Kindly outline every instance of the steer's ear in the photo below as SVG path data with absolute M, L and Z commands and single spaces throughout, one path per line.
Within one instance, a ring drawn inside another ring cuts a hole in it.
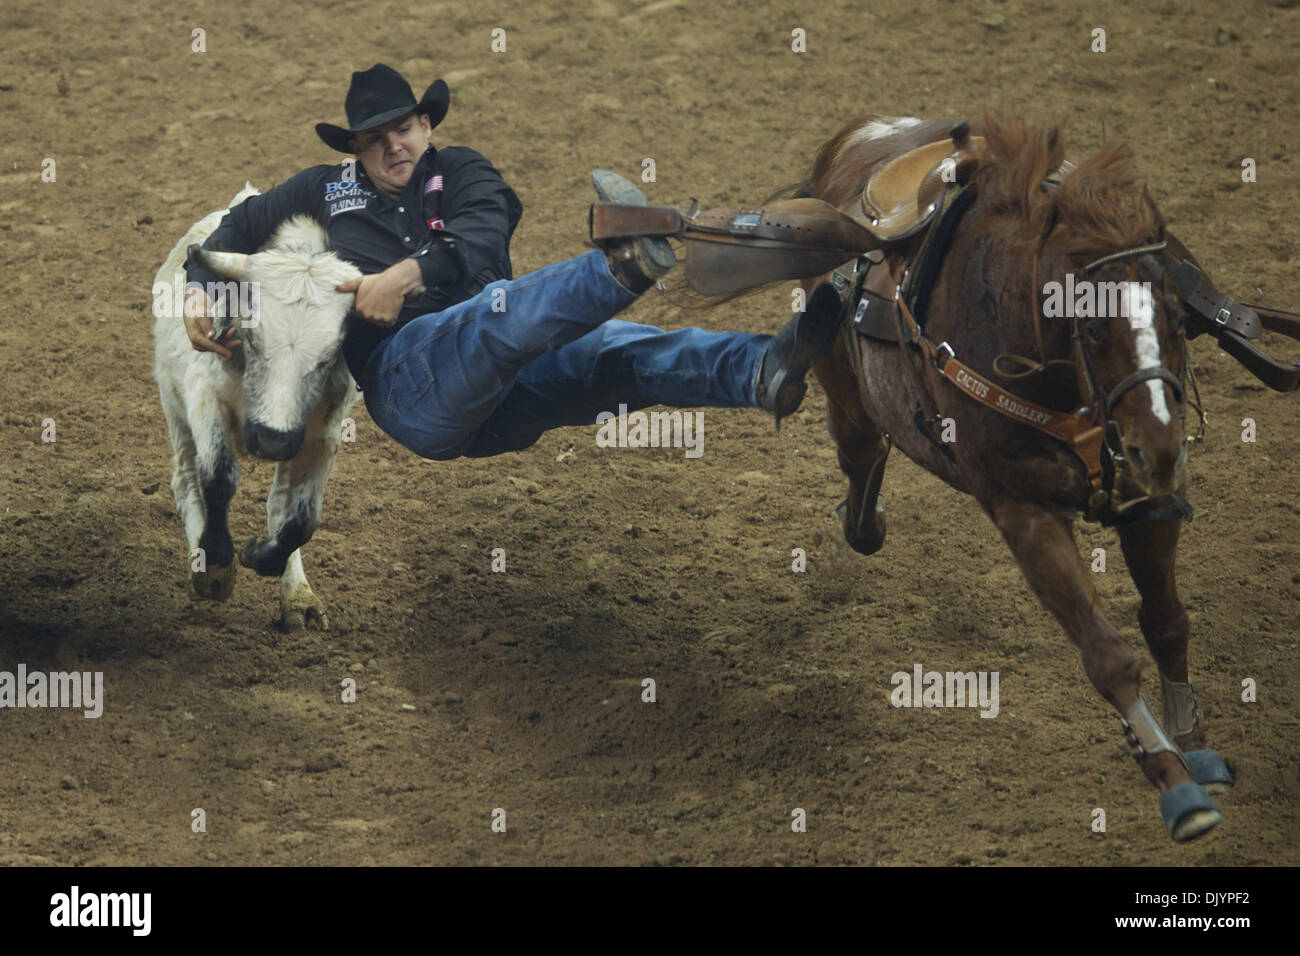
M 192 245 L 189 251 L 191 259 L 196 262 L 203 268 L 223 277 L 234 280 L 239 280 L 242 276 L 247 264 L 248 256 L 244 254 L 206 250 Z

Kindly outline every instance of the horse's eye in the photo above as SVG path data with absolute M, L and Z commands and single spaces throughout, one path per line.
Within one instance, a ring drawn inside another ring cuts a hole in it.
M 1103 318 L 1096 318 L 1086 323 L 1084 329 L 1085 338 L 1090 344 L 1097 345 L 1104 344 L 1108 339 L 1109 325 L 1107 320 Z

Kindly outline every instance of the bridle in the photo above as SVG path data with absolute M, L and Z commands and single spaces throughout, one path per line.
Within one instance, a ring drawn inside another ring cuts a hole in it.
M 1047 365 L 1073 365 L 1079 393 L 1087 403 L 1072 412 L 1055 411 L 1013 394 L 958 359 L 948 342 L 937 344 L 930 340 L 903 292 L 907 279 L 895 288 L 894 300 L 900 327 L 899 341 L 913 346 L 956 388 L 983 405 L 1062 441 L 1082 464 L 1090 489 L 1082 509 L 1087 519 L 1111 526 L 1158 518 L 1190 518 L 1191 507 L 1177 495 L 1171 495 L 1172 507 L 1151 505 L 1133 511 L 1136 505 L 1152 502 L 1148 495 L 1117 503 L 1115 496 L 1117 481 L 1130 466 L 1123 449 L 1122 431 L 1112 412 L 1127 393 L 1143 382 L 1158 380 L 1171 386 L 1180 405 L 1182 423 L 1186 419 L 1185 382 L 1190 381 L 1201 426 L 1195 438 L 1183 437 L 1183 448 L 1203 435 L 1205 422 L 1191 365 L 1181 317 L 1177 326 L 1183 352 L 1181 376 L 1176 376 L 1161 365 L 1139 368 L 1108 390 L 1102 387 L 1091 353 L 1084 343 L 1083 324 L 1077 315 L 1071 320 L 1072 359 L 1045 359 L 1037 286 L 1038 262 L 1047 236 L 1034 252 L 1031 280 L 1031 311 L 1040 361 L 1035 363 L 1021 356 L 1002 354 L 994 361 L 994 373 L 1007 380 L 1043 371 Z M 1111 252 L 1088 263 L 1083 270 L 1086 276 L 1105 265 L 1131 257 L 1162 252 L 1166 243 L 1162 241 Z M 1029 371 L 1007 374 L 998 367 L 1003 359 L 1015 360 Z M 1051 188 L 1070 169 L 1067 164 L 1045 182 L 1042 188 Z M 861 276 L 854 298 L 861 294 Z M 1167 270 L 1162 274 L 1165 286 L 1169 278 Z
M 1137 369 L 1107 391 L 1102 388 L 1091 353 L 1084 345 L 1081 316 L 1073 316 L 1071 334 L 1075 365 L 1078 374 L 1080 394 L 1086 397 L 1087 406 L 1093 410 L 1096 420 L 1104 429 L 1104 444 L 1109 454 L 1114 472 L 1109 491 L 1113 492 L 1114 478 L 1129 467 L 1124 451 L 1120 426 L 1113 416 L 1113 410 L 1127 393 L 1141 383 L 1157 379 L 1169 385 L 1182 409 L 1179 421 L 1185 425 L 1186 416 L 1185 385 L 1190 369 L 1189 355 L 1181 326 L 1178 330 L 1184 353 L 1180 376 L 1175 376 L 1161 364 Z M 1167 243 L 1163 241 L 1132 247 L 1102 256 L 1085 265 L 1082 273 L 1087 276 L 1106 264 L 1138 256 L 1163 252 Z M 1196 407 L 1203 431 L 1204 421 L 1198 396 Z M 1142 498 L 1114 506 L 1117 510 L 1128 507 Z M 1184 436 L 1184 447 L 1192 440 Z

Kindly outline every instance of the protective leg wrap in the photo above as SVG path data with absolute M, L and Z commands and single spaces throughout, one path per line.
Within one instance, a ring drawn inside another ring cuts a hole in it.
M 1129 749 L 1133 756 L 1140 761 L 1146 755 L 1167 752 L 1175 754 L 1184 768 L 1188 769 L 1186 758 L 1154 716 L 1143 698 L 1139 696 L 1138 701 L 1125 712 L 1120 722 Z
M 1170 736 L 1177 738 L 1193 732 L 1200 724 L 1200 714 L 1193 685 L 1189 683 L 1171 682 L 1161 675 L 1164 726 Z

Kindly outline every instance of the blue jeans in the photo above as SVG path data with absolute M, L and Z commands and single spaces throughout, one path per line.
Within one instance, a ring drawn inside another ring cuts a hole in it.
M 601 411 L 617 413 L 620 403 L 633 410 L 652 405 L 735 407 L 755 406 L 755 376 L 769 335 L 684 329 L 669 331 L 610 318 L 638 298 L 614 279 L 603 252 L 593 251 L 513 280 L 494 281 L 473 297 L 441 311 L 414 318 L 383 342 L 369 360 L 361 381 L 369 414 L 382 430 L 419 456 L 432 459 L 487 456 L 530 447 L 550 427 L 593 424 Z

